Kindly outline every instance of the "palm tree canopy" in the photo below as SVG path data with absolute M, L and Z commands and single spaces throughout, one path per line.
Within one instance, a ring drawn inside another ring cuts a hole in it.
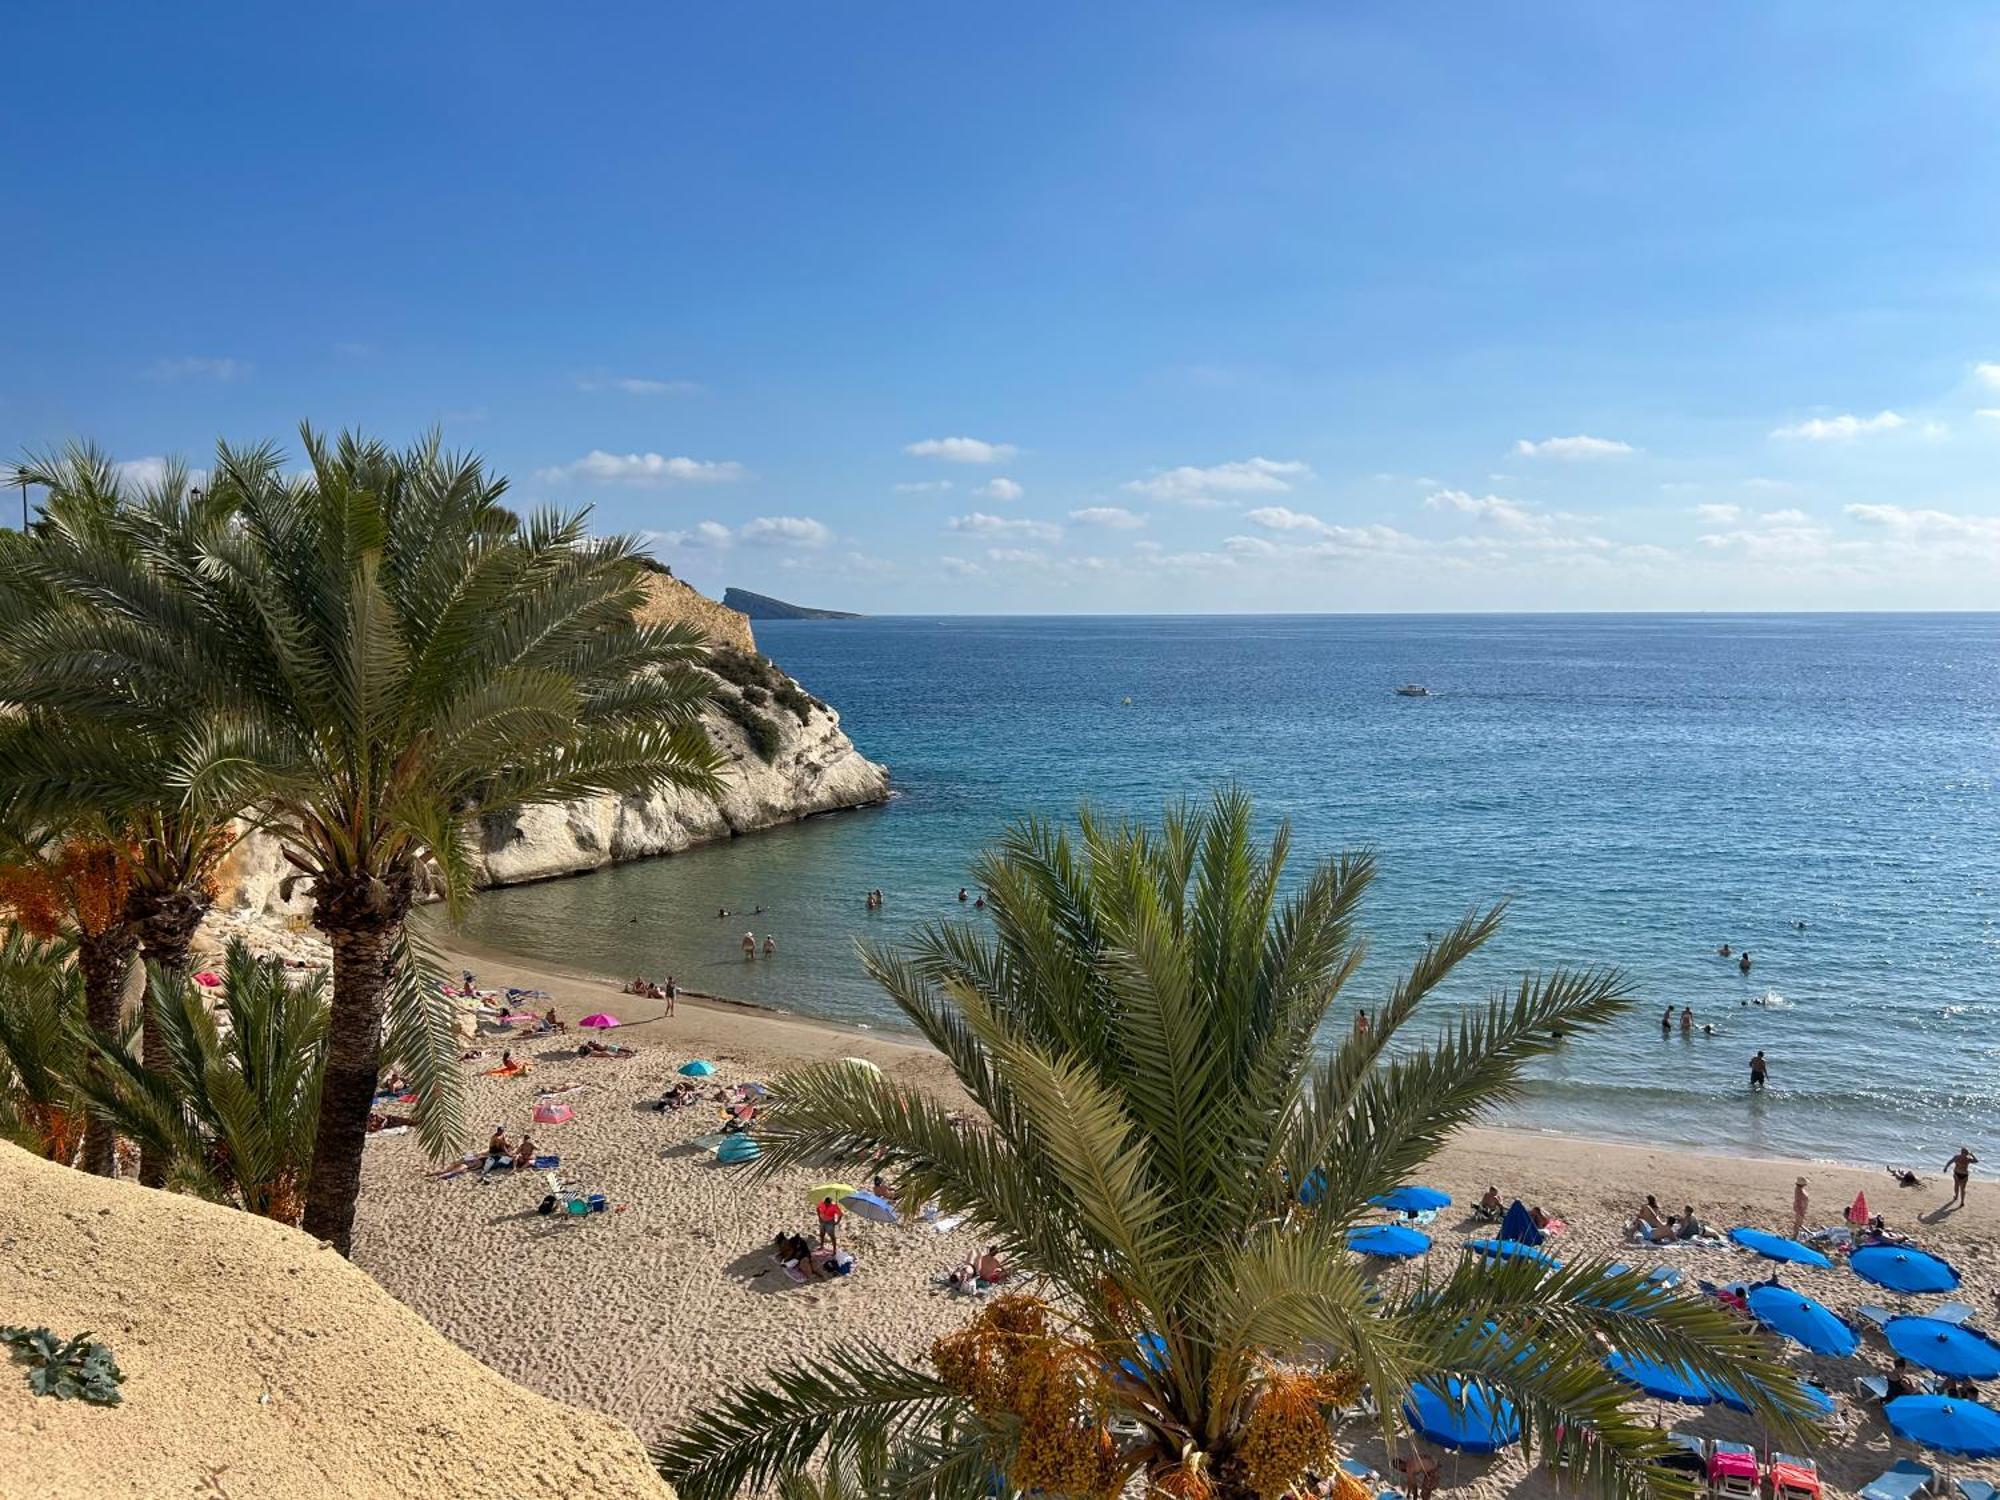
M 180 975 L 163 970 L 152 975 L 152 1003 L 160 1016 L 171 1066 L 165 1079 L 149 1072 L 115 1038 L 93 1037 L 109 1064 L 100 1076 L 83 1080 L 91 1104 L 114 1122 L 120 1134 L 160 1151 L 170 1164 L 169 1184 L 295 1224 L 303 1207 L 326 1063 L 330 1008 L 325 973 L 290 974 L 279 959 L 257 959 L 240 940 L 231 942 L 221 965 L 220 1012 L 212 1012 L 197 987 Z
M 1457 1128 L 1516 1092 L 1524 1065 L 1550 1048 L 1552 1033 L 1599 1026 L 1627 1008 L 1626 983 L 1611 969 L 1565 970 L 1523 979 L 1420 1046 L 1397 1040 L 1424 1000 L 1498 929 L 1500 908 L 1472 912 L 1422 950 L 1362 1030 L 1325 1051 L 1323 1022 L 1363 954 L 1355 919 L 1375 866 L 1367 854 L 1330 860 L 1287 882 L 1288 832 L 1260 846 L 1248 797 L 1231 790 L 1201 809 L 1174 808 L 1152 829 L 1083 814 L 1072 831 L 1032 819 L 1010 831 L 974 870 L 990 894 L 991 931 L 961 922 L 927 926 L 903 950 L 865 949 L 866 966 L 906 1017 L 946 1057 L 983 1118 L 967 1126 L 946 1105 L 843 1062 L 808 1067 L 775 1083 L 753 1171 L 870 1165 L 897 1178 L 900 1195 L 983 1224 L 1039 1295 L 1004 1298 L 933 1348 L 933 1372 L 866 1348 L 738 1390 L 661 1449 L 662 1470 L 692 1500 L 783 1482 L 807 1465 L 891 1477 L 877 1489 L 983 1494 L 997 1472 L 1014 1488 L 1109 1497 L 1138 1473 L 1166 1495 L 1277 1495 L 1335 1458 L 1326 1415 L 1367 1383 L 1391 1429 L 1411 1388 L 1460 1381 L 1513 1402 L 1530 1444 L 1559 1455 L 1606 1494 L 1665 1493 L 1661 1435 L 1622 1410 L 1631 1393 L 1603 1368 L 1604 1343 L 1716 1376 L 1783 1428 L 1810 1410 L 1795 1379 L 1724 1313 L 1602 1264 L 1473 1263 L 1401 1288 L 1367 1280 L 1344 1242 L 1374 1196 L 1406 1182 Z
M 64 717 L 63 747 L 77 791 L 108 803 L 142 792 L 130 736 L 159 737 L 176 793 L 235 810 L 258 805 L 301 869 L 314 877 L 372 879 L 419 856 L 434 861 L 454 899 L 468 887 L 463 833 L 472 816 L 528 802 L 649 789 L 667 781 L 713 789 L 717 758 L 696 721 L 710 684 L 694 667 L 704 642 L 690 626 L 636 624 L 631 613 L 644 596 L 632 540 L 587 538 L 582 513 L 517 518 L 500 503 L 506 485 L 472 456 L 444 453 L 435 434 L 402 453 L 349 433 L 333 443 L 305 429 L 306 472 L 288 478 L 277 448 L 221 446 L 203 492 L 176 466 L 138 495 L 125 495 L 104 456 L 83 448 L 21 469 L 52 492 L 41 546 L 11 550 L 9 564 L 33 578 L 33 607 L 0 618 L 0 697 Z

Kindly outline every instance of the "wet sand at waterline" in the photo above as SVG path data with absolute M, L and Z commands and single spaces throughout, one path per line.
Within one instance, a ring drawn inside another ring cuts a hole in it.
M 581 1060 L 560 1036 L 514 1046 L 535 1065 L 528 1077 L 495 1081 L 476 1071 L 496 1064 L 504 1038 L 481 1042 L 489 1056 L 467 1066 L 475 1129 L 503 1121 L 517 1137 L 539 1092 L 579 1083 L 573 1123 L 533 1129 L 542 1150 L 560 1154 L 566 1186 L 605 1192 L 617 1210 L 569 1223 L 536 1215 L 544 1178 L 436 1181 L 412 1135 L 370 1141 L 354 1258 L 391 1291 L 496 1370 L 530 1388 L 621 1418 L 651 1443 L 736 1382 L 865 1338 L 920 1360 L 934 1336 L 967 1318 L 974 1305 L 939 1288 L 936 1277 L 981 1248 L 973 1231 L 844 1222 L 841 1242 L 859 1261 L 851 1278 L 797 1285 L 772 1263 L 767 1247 L 780 1229 L 812 1234 L 810 1190 L 819 1177 L 795 1171 L 757 1179 L 720 1167 L 690 1140 L 719 1128 L 715 1106 L 656 1114 L 649 1104 L 691 1057 L 714 1063 L 713 1086 L 766 1078 L 788 1066 L 831 1057 L 865 1057 L 900 1082 L 961 1098 L 941 1057 L 900 1038 L 729 1004 L 682 999 L 676 1017 L 602 979 L 523 966 L 485 953 L 451 958 L 487 986 L 547 989 L 566 1022 L 603 1009 L 627 1022 L 612 1037 L 641 1049 L 632 1060 Z M 1560 1256 L 1624 1255 L 1638 1265 L 1675 1264 L 1691 1280 L 1763 1279 L 1777 1267 L 1738 1250 L 1627 1250 L 1621 1231 L 1646 1191 L 1671 1212 L 1690 1202 L 1706 1222 L 1789 1231 L 1794 1178 L 1810 1178 L 1814 1225 L 1833 1222 L 1860 1189 L 1877 1212 L 1959 1267 L 1980 1321 L 1990 1324 L 2000 1281 L 2000 1187 L 1975 1180 L 1968 1208 L 1939 1215 L 1949 1189 L 1934 1163 L 1915 1163 L 1927 1186 L 1899 1190 L 1883 1170 L 1699 1154 L 1482 1128 L 1462 1133 L 1423 1176 L 1456 1199 L 1434 1228 L 1438 1265 L 1472 1229 L 1459 1214 L 1489 1185 L 1562 1215 L 1572 1227 L 1549 1247 Z M 1790 1354 L 1838 1395 L 1841 1425 L 1814 1449 L 1830 1485 L 1851 1492 L 1910 1449 L 1851 1397 L 1853 1376 L 1887 1370 L 1887 1349 L 1872 1332 L 1851 1360 Z M 1535 1495 L 1551 1487 L 1545 1473 L 1526 1474 L 1517 1453 L 1488 1459 L 1443 1455 L 1446 1488 Z M 1785 1267 L 1785 1280 L 1848 1316 L 1863 1301 L 1920 1311 L 1939 1298 L 1900 1300 L 1846 1272 Z M 1757 1443 L 1754 1424 L 1735 1413 L 1648 1404 L 1670 1427 Z M 1383 1466 L 1380 1438 L 1358 1427 L 1349 1434 L 1359 1455 Z M 2000 1463 L 1951 1462 L 1951 1474 L 2000 1479 Z

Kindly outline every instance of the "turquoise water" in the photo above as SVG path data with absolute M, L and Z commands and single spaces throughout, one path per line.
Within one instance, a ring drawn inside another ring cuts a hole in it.
M 1961 1139 L 2000 1162 L 2000 940 L 1995 898 L 2000 889 L 2000 616 L 1048 618 L 770 622 L 757 630 L 764 649 L 840 710 L 858 746 L 893 769 L 893 803 L 575 880 L 482 894 L 466 928 L 473 942 L 618 974 L 637 972 L 847 1021 L 894 1025 L 853 956 L 854 940 L 965 912 L 954 899 L 970 854 L 1010 816 L 1092 803 L 1141 814 L 1234 777 L 1293 825 L 1298 859 L 1372 845 L 1382 866 L 1366 917 L 1372 954 L 1351 994 L 1373 1003 L 1423 938 L 1476 902 L 1512 897 L 1506 930 L 1434 1004 L 1439 1019 L 1524 971 L 1561 963 L 1613 962 L 1628 971 L 1643 999 L 1630 1020 L 1542 1065 L 1512 1123 L 1750 1153 L 1938 1163 Z M 1659 1010 L 1686 1003 L 1720 1035 L 1661 1038 Z M 743 963 L 737 946 L 746 925 L 778 937 L 777 958 Z M 1772 1061 L 1769 1093 L 1747 1094 L 1747 1057 L 1761 1047 Z M 1750 977 L 1714 953 L 1724 940 L 1754 954 Z M 1427 700 L 1392 694 L 1407 679 L 1430 686 Z M 888 893 L 882 913 L 863 910 L 868 887 Z

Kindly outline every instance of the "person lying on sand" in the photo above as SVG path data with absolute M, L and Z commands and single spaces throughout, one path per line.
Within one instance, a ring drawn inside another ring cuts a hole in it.
M 1887 1169 L 1900 1187 L 1921 1187 L 1924 1183 L 1917 1173 L 1907 1168 L 1897 1168 L 1892 1166 Z
M 583 1042 L 577 1047 L 577 1057 L 582 1058 L 628 1058 L 636 1055 L 636 1049 L 622 1044 L 607 1044 L 591 1039 Z
M 1567 1226 L 1562 1216 L 1547 1212 L 1538 1204 L 1530 1209 L 1530 1217 L 1537 1229 L 1561 1233 Z
M 372 1134 L 391 1129 L 414 1127 L 415 1121 L 413 1116 L 375 1112 L 370 1112 L 367 1123 L 367 1132 Z

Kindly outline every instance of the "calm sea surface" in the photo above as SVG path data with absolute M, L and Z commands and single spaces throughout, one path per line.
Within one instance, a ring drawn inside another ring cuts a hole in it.
M 954 900 L 970 855 L 1011 816 L 1094 805 L 1141 814 L 1235 778 L 1255 794 L 1262 814 L 1292 819 L 1298 863 L 1360 845 L 1378 850 L 1381 869 L 1364 922 L 1373 946 L 1345 1007 L 1376 1001 L 1425 936 L 1476 903 L 1512 897 L 1506 929 L 1431 1006 L 1433 1026 L 1521 972 L 1561 963 L 1615 963 L 1631 975 L 1642 1001 L 1627 1021 L 1542 1065 L 1509 1123 L 1728 1151 L 1938 1164 L 1961 1139 L 2000 1163 L 2000 793 L 2000 615 L 1923 617 L 1374 617 L 902 619 L 760 624 L 763 649 L 836 707 L 860 749 L 893 768 L 894 803 L 577 879 L 482 894 L 466 926 L 474 943 L 618 974 L 676 975 L 685 985 L 889 1028 L 895 1019 L 860 972 L 854 940 L 965 912 Z M 1687 1003 L 1718 1035 L 1661 1038 L 1659 1011 Z M 746 924 L 778 938 L 777 958 L 745 964 L 737 947 Z M 1747 1058 L 1761 1047 L 1772 1061 L 1769 1093 L 1747 1093 Z M 1714 952 L 1725 941 L 1755 957 L 1749 977 Z M 1393 695 L 1406 679 L 1429 685 L 1428 700 Z M 863 910 L 870 886 L 888 894 L 884 912 Z

